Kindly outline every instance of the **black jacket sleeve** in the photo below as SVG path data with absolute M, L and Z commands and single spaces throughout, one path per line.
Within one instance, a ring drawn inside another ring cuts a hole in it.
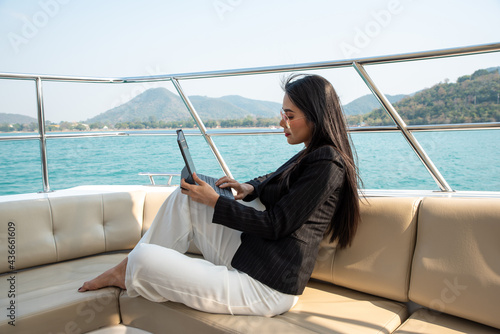
M 288 189 L 279 189 L 276 194 L 276 201 L 271 204 L 266 204 L 266 211 L 260 211 L 245 206 L 231 199 L 220 197 L 215 207 L 213 223 L 221 224 L 231 228 L 262 237 L 262 238 L 275 240 L 289 235 L 310 219 L 318 206 L 326 201 L 331 194 L 342 185 L 344 172 L 340 159 L 335 159 L 331 149 L 319 149 L 307 156 L 300 162 L 296 172 L 291 176 Z M 266 191 L 267 185 L 260 191 Z
M 254 188 L 254 192 L 246 196 L 242 201 L 249 202 L 259 197 L 258 191 L 260 184 L 271 176 L 274 173 L 270 173 L 263 176 L 258 177 L 245 183 L 247 183 L 253 186 Z

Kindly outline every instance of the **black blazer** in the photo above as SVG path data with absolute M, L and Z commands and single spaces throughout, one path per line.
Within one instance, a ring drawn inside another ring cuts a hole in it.
M 264 284 L 286 294 L 301 295 L 313 271 L 320 243 L 327 227 L 333 217 L 345 174 L 344 165 L 338 152 L 330 146 L 323 146 L 303 157 L 290 175 L 289 185 L 282 184 L 279 177 L 288 166 L 297 161 L 299 153 L 273 173 L 247 182 L 255 187 L 254 193 L 243 200 L 248 201 L 258 196 L 267 209 L 263 211 L 259 211 L 227 198 L 221 196 L 215 207 L 213 223 L 221 224 L 243 232 L 241 238 L 242 243 L 235 254 L 231 263 L 234 268 L 247 274 Z

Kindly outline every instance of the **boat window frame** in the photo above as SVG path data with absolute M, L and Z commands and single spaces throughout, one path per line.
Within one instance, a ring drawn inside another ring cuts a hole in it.
M 298 64 L 201 72 L 156 75 L 150 76 L 105 78 L 91 77 L 46 75 L 17 73 L 0 73 L 0 79 L 15 80 L 28 80 L 35 81 L 37 104 L 38 135 L 0 136 L 0 142 L 6 140 L 39 140 L 42 177 L 43 193 L 51 192 L 50 185 L 46 139 L 52 138 L 100 137 L 109 136 L 138 135 L 124 132 L 53 134 L 46 134 L 45 129 L 45 120 L 43 86 L 43 82 L 72 82 L 95 83 L 123 84 L 132 83 L 146 83 L 171 81 L 218 162 L 225 175 L 232 178 L 232 174 L 212 139 L 212 136 L 227 135 L 277 134 L 282 132 L 277 130 L 262 131 L 232 132 L 219 133 L 208 131 L 189 98 L 185 93 L 180 82 L 185 80 L 218 78 L 223 77 L 253 75 L 351 67 L 356 71 L 386 112 L 394 122 L 395 126 L 353 127 L 349 127 L 349 132 L 401 132 L 408 144 L 434 180 L 442 193 L 450 193 L 454 191 L 414 136 L 412 132 L 425 131 L 452 130 L 473 130 L 500 128 L 500 122 L 447 124 L 421 125 L 407 125 L 394 107 L 365 70 L 365 66 L 462 56 L 500 52 L 500 43 L 493 43 L 479 45 L 401 54 Z

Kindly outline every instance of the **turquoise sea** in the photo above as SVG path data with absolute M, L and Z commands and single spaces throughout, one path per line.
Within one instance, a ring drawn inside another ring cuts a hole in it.
M 49 176 L 51 191 L 82 185 L 127 184 L 149 184 L 149 177 L 137 175 L 141 172 L 165 172 L 180 173 L 183 163 L 173 131 L 143 132 L 128 132 L 132 135 L 106 137 L 47 139 L 47 151 L 49 162 Z M 500 130 L 418 132 L 415 136 L 452 188 L 456 190 L 500 191 Z M 438 190 L 437 186 L 399 132 L 381 133 L 351 133 L 365 189 L 415 189 Z M 303 147 L 288 145 L 283 134 L 262 135 L 214 136 L 214 141 L 236 180 L 243 182 L 274 170 Z M 0 195 L 15 194 L 42 191 L 42 185 L 39 140 L 21 140 L 17 141 L 0 141 Z M 217 177 L 223 174 L 208 146 L 197 130 L 187 130 L 187 140 L 199 173 L 211 175 Z M 165 184 L 168 179 L 156 177 L 157 184 Z M 179 184 L 179 178 L 174 178 L 172 184 Z M 2 136 L 14 136 L 17 134 L 2 134 Z

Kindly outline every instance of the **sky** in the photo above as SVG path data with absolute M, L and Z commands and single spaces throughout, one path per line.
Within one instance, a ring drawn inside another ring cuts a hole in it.
M 319 0 L 193 0 L 189 1 L 151 0 L 0 0 L 0 73 L 27 73 L 95 77 L 120 77 L 183 73 L 328 61 L 423 51 L 500 42 L 500 0 L 363 0 L 345 1 Z M 43 87 L 46 119 L 53 121 L 82 121 L 124 103 L 149 88 L 162 87 L 175 91 L 169 82 L 142 84 L 92 84 L 44 82 Z M 385 94 L 409 94 L 448 79 L 452 82 L 462 75 L 469 74 L 480 68 L 500 66 L 500 53 L 389 65 L 366 66 L 368 73 Z M 235 94 L 254 99 L 282 102 L 283 93 L 279 84 L 285 74 L 180 81 L 187 95 L 201 95 L 215 97 Z M 36 98 L 34 81 L 0 80 L 0 112 L 22 114 L 36 117 Z M 332 82 L 344 104 L 370 92 L 352 68 L 313 72 L 323 75 Z

